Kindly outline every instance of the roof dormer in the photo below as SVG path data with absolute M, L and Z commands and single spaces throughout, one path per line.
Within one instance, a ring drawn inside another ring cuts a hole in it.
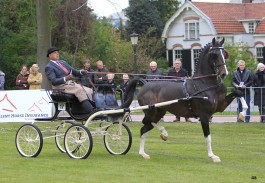
M 245 20 L 240 20 L 238 21 L 242 23 L 246 33 L 252 34 L 255 33 L 256 28 L 258 25 L 260 21 L 260 19 L 243 19 Z

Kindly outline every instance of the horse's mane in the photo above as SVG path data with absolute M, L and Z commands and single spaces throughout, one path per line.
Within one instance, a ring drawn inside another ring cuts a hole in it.
M 210 48 L 212 45 L 212 43 L 208 43 L 202 48 L 201 49 L 199 53 L 199 57 L 195 60 L 195 65 L 193 75 L 196 73 L 198 66 L 203 59 L 205 55 L 206 54 L 208 53 Z

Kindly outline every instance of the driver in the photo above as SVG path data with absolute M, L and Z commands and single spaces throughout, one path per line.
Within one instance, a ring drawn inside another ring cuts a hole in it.
M 77 98 L 81 104 L 83 110 L 87 113 L 91 113 L 93 109 L 93 107 L 90 102 L 89 100 L 93 101 L 92 100 L 92 96 L 93 90 L 89 88 L 76 83 L 72 80 L 73 76 L 79 77 L 83 75 L 89 73 L 85 70 L 77 70 L 70 66 L 67 62 L 63 60 L 59 60 L 59 49 L 53 47 L 47 50 L 47 57 L 49 57 L 50 61 L 45 68 L 45 73 L 48 79 L 52 84 L 52 88 L 55 89 L 63 89 L 65 93 L 74 94 Z

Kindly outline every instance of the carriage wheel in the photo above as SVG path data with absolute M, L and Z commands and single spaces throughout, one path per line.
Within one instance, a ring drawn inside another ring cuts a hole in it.
M 70 126 L 66 132 L 64 138 L 64 144 L 66 152 L 69 156 L 70 157 L 76 159 L 83 159 L 87 158 L 90 154 L 92 150 L 93 144 L 92 136 L 89 130 L 84 126 L 79 124 L 75 124 L 71 126 Z
M 132 137 L 131 133 L 129 129 L 126 125 L 122 123 L 121 126 L 118 122 L 114 122 L 113 124 L 106 128 L 106 132 L 107 132 L 104 136 L 104 143 L 105 147 L 110 154 L 117 155 L 123 155 L 127 153 L 130 149 L 132 144 Z
M 16 147 L 20 155 L 24 157 L 37 157 L 41 151 L 43 146 L 43 139 L 42 134 L 38 127 L 36 125 L 30 124 L 23 124 L 18 130 L 16 134 L 15 143 L 16 143 Z
M 75 123 L 68 121 L 70 122 L 63 122 L 59 125 L 57 126 L 55 134 L 55 141 L 56 145 L 60 152 L 65 153 L 66 151 L 65 152 L 64 141 L 64 136 L 66 131 L 70 126 L 74 124 Z

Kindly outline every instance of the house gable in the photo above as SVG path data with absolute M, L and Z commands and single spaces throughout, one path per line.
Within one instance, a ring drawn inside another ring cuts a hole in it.
M 201 11 L 192 3 L 188 1 L 186 1 L 185 4 L 180 7 L 176 12 L 166 23 L 161 37 L 162 37 L 163 42 L 167 37 L 168 39 L 169 32 L 175 24 L 175 22 L 180 21 L 180 19 L 185 22 L 191 20 L 195 20 L 200 21 L 198 20 L 203 19 L 208 25 L 210 29 L 211 34 L 215 35 L 216 33 L 216 31 L 214 27 L 210 18 Z M 183 38 L 183 34 L 178 36 L 182 36 Z M 185 16 L 181 16 L 184 15 L 185 13 Z M 180 18 L 183 17 L 182 19 Z M 188 17 L 187 15 L 188 13 Z

